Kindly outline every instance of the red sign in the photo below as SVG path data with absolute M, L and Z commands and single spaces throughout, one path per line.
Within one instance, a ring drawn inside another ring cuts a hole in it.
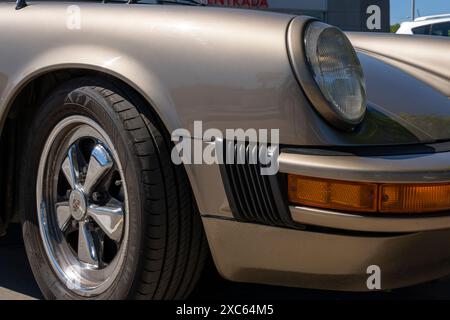
M 268 1 L 269 0 L 208 0 L 208 5 L 223 6 L 236 7 L 257 8 L 261 9 L 265 8 L 269 8 Z

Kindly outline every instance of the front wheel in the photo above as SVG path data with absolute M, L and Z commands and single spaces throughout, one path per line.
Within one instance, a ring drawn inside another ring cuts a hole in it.
M 51 299 L 123 299 L 130 298 L 153 299 L 178 299 L 187 297 L 198 280 L 207 252 L 206 240 L 186 175 L 182 167 L 173 165 L 170 159 L 170 141 L 159 123 L 145 108 L 138 97 L 128 90 L 121 90 L 112 83 L 100 79 L 82 78 L 68 82 L 54 92 L 37 111 L 30 131 L 21 174 L 21 210 L 24 240 L 27 253 L 34 275 L 45 297 Z

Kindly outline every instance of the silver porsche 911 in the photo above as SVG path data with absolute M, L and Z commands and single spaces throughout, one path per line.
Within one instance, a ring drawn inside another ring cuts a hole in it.
M 38 1 L 0 2 L 0 234 L 5 234 L 12 223 L 21 221 L 26 251 L 35 277 L 46 298 L 91 299 L 178 299 L 187 297 L 194 288 L 210 255 L 222 276 L 228 280 L 324 289 L 356 291 L 397 288 L 450 275 L 450 39 L 382 34 L 347 33 L 310 17 L 280 13 L 208 7 L 194 1 L 128 1 L 42 2 Z

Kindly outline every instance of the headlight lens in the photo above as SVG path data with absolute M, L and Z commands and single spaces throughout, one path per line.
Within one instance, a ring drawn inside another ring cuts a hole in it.
M 364 76 L 360 62 L 352 45 L 344 33 L 337 28 L 320 22 L 313 22 L 307 27 L 305 38 L 305 46 L 306 56 L 311 68 L 314 79 L 327 101 L 341 119 L 351 123 L 358 123 L 364 116 L 366 109 L 366 97 Z

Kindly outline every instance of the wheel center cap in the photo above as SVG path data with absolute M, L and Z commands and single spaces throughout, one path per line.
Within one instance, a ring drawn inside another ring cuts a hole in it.
M 87 210 L 86 199 L 84 195 L 81 191 L 77 190 L 73 190 L 70 195 L 69 202 L 70 212 L 72 216 L 74 219 L 79 221 L 84 219 Z

